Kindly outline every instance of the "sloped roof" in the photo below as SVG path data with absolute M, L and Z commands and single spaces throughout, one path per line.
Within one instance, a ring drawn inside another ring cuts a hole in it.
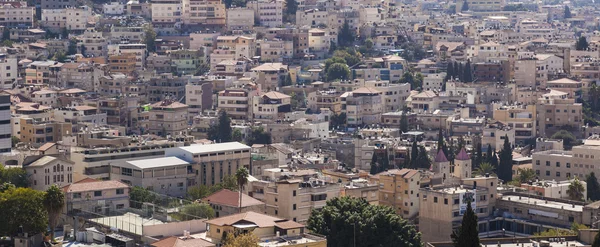
M 56 145 L 56 143 L 51 142 L 47 142 L 49 143 L 46 143 L 39 148 L 38 150 L 41 151 L 46 151 L 52 147 Z
M 129 188 L 129 185 L 119 181 L 114 180 L 102 181 L 98 180 L 92 181 L 83 180 L 63 187 L 63 191 L 70 193 L 74 193 L 92 191 L 104 190 L 113 189 Z
M 239 192 L 232 191 L 227 189 L 222 189 L 218 191 L 203 199 L 201 201 L 216 204 L 229 206 L 239 208 Z M 263 205 L 264 203 L 247 195 L 242 193 L 242 208 L 257 205 Z
M 225 226 L 230 226 L 235 224 L 241 221 L 249 222 L 255 224 L 260 228 L 269 227 L 273 227 L 279 222 L 288 221 L 283 219 L 263 214 L 254 212 L 250 211 L 252 212 L 248 212 L 237 214 L 231 215 L 209 220 L 205 222 L 212 225 Z
M 438 163 L 447 162 L 448 162 L 448 160 L 442 149 L 439 149 L 437 154 L 434 160 L 434 162 Z
M 291 96 L 281 93 L 275 91 L 271 91 L 262 95 L 263 97 L 267 97 L 271 99 L 278 99 L 291 98 Z
M 468 160 L 470 159 L 468 154 L 466 152 L 464 148 L 463 147 L 457 156 L 456 155 L 456 160 Z
M 352 93 L 356 93 L 371 94 L 381 93 L 381 92 L 374 88 L 370 87 L 362 87 L 357 89 L 353 91 L 352 92 Z
M 200 238 L 181 238 L 174 236 L 169 236 L 151 244 L 151 246 L 156 247 L 213 247 L 217 245 Z

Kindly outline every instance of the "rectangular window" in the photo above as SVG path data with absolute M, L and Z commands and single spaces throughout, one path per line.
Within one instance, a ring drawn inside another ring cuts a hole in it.
M 102 196 L 102 191 L 94 191 L 94 197 L 98 197 Z
M 566 163 L 566 166 L 567 168 L 571 168 L 571 164 L 570 163 Z
M 546 166 L 550 166 L 550 161 L 546 161 Z
M 295 204 L 293 204 L 293 210 L 296 210 L 297 209 L 297 205 Z
M 125 176 L 132 176 L 132 169 L 128 168 L 121 168 L 122 172 L 122 175 Z
M 117 204 L 116 207 L 116 209 L 123 209 L 124 208 L 124 204 Z
M 560 172 L 556 172 L 556 177 L 560 177 Z
M 295 198 L 296 194 L 296 190 L 293 191 L 293 195 Z
M 437 203 L 438 202 L 438 198 L 436 197 L 434 197 L 434 203 Z
M 116 195 L 117 194 L 119 195 L 124 194 L 124 189 L 117 189 L 116 191 Z
M 446 204 L 448 204 L 448 199 L 446 198 L 444 198 L 444 204 L 448 205 Z
M 73 193 L 73 198 L 76 199 L 80 199 L 81 197 L 81 193 Z
M 556 167 L 560 167 L 560 162 L 556 162 Z

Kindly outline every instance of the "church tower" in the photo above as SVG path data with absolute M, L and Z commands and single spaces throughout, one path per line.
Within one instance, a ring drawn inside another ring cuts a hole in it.
M 433 172 L 436 174 L 441 174 L 444 179 L 444 180 L 450 176 L 450 163 L 447 158 L 442 149 L 439 149 L 437 154 L 432 165 L 431 170 Z
M 471 178 L 472 170 L 472 162 L 469 156 L 465 150 L 466 149 L 462 148 L 459 153 L 456 157 L 455 159 L 454 170 L 454 176 L 461 179 L 470 178 Z

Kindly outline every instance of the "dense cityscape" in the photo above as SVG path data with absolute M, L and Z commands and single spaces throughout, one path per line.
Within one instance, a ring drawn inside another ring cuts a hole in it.
M 2 0 L 0 6 L 0 246 L 31 247 L 135 247 L 561 247 L 600 246 L 600 5 L 592 0 L 377 0 Z

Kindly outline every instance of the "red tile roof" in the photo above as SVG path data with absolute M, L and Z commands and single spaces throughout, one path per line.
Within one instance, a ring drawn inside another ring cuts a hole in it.
M 239 208 L 239 192 L 235 192 L 227 189 L 223 189 L 218 191 L 203 199 L 201 201 L 213 204 L 224 205 Z M 245 194 L 242 194 L 242 208 L 256 205 L 260 205 L 264 204 L 264 203 L 256 199 Z

